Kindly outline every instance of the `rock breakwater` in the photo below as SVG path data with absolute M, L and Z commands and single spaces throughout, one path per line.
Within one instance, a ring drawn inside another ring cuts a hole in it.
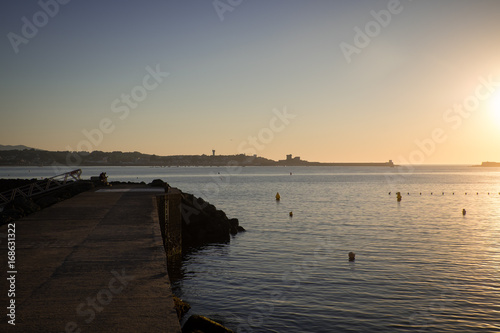
M 209 203 L 203 199 L 188 193 L 182 193 L 181 211 L 182 213 L 182 239 L 183 249 L 186 249 L 201 246 L 210 243 L 225 243 L 230 241 L 231 235 L 235 235 L 246 230 L 239 225 L 239 220 L 235 218 L 228 218 L 225 212 L 216 208 L 214 205 Z

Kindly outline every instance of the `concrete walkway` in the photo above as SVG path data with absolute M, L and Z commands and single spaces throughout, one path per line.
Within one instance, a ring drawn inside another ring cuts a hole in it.
M 15 222 L 16 251 L 15 266 L 15 297 L 7 297 L 10 286 L 8 279 L 7 239 L 8 225 L 0 226 L 1 257 L 0 262 L 1 280 L 0 284 L 1 304 L 0 332 L 181 332 L 174 307 L 166 267 L 166 257 L 164 252 L 154 197 L 156 193 L 135 188 L 131 190 L 123 189 L 119 191 L 102 192 L 86 192 Z M 8 324 L 9 301 L 15 299 L 15 326 Z

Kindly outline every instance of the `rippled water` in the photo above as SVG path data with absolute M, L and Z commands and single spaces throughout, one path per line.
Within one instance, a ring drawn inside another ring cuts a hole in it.
M 237 332 L 499 332 L 500 325 L 500 170 L 454 166 L 423 167 L 412 170 L 379 168 L 302 167 L 288 168 L 247 167 L 242 169 L 208 168 L 105 168 L 111 180 L 149 180 L 160 178 L 181 189 L 202 196 L 232 217 L 238 218 L 247 231 L 232 238 L 231 243 L 207 246 L 185 256 L 181 271 L 182 278 L 174 283 L 173 290 L 192 305 L 191 312 L 208 316 L 223 323 Z M 88 176 L 100 173 L 100 168 L 86 168 L 83 173 Z M 356 252 L 356 262 L 348 262 L 348 251 Z M 404 197 L 400 203 L 396 202 L 395 191 L 400 191 Z M 281 194 L 281 202 L 273 199 L 277 191 Z M 0 167 L 0 177 L 4 177 L 6 169 Z M 462 217 L 462 209 L 468 213 Z

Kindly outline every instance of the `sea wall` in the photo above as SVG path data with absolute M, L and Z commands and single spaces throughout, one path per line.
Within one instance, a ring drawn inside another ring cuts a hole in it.
M 228 243 L 233 235 L 246 230 L 239 225 L 238 219 L 234 218 L 229 219 L 225 213 L 206 201 L 189 193 L 185 193 L 176 188 L 169 188 L 166 193 L 156 197 L 159 217 L 167 258 L 172 259 L 179 255 L 184 251 L 211 243 Z M 157 179 L 151 183 L 157 186 L 163 186 Z
M 29 198 L 22 196 L 17 197 L 6 205 L 0 213 L 0 225 L 12 222 L 59 202 L 70 198 L 78 194 L 94 188 L 94 184 L 89 181 L 77 181 L 79 182 L 74 182 L 64 187 Z M 0 192 L 6 191 L 18 187 L 27 185 L 36 182 L 36 179 L 0 179 Z
M 182 253 L 182 232 L 181 195 L 181 191 L 172 187 L 166 194 L 157 196 L 157 203 L 159 220 L 162 233 L 164 247 L 166 252 L 167 258 L 170 261 L 179 259 Z
M 176 188 L 171 188 L 161 180 L 154 180 L 151 185 L 166 188 L 166 193 L 156 197 L 160 227 L 167 259 L 167 267 L 170 277 L 178 275 L 175 271 L 181 269 L 182 252 L 210 243 L 229 242 L 232 236 L 246 230 L 239 225 L 238 219 L 229 219 L 224 212 L 206 201 L 191 194 L 185 193 Z M 194 314 L 189 317 L 183 328 L 182 333 L 209 333 L 214 332 L 231 333 L 232 331 L 204 316 Z M 179 320 L 189 309 L 189 305 L 177 298 L 176 304 Z

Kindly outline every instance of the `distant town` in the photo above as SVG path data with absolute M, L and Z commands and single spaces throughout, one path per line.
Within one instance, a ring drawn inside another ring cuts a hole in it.
M 217 155 L 215 150 L 212 150 L 211 154 L 195 155 L 183 155 L 161 156 L 148 154 L 144 154 L 139 152 L 123 152 L 119 151 L 109 152 L 96 151 L 90 152 L 52 151 L 39 150 L 22 146 L 4 146 L 0 146 L 0 166 L 50 166 L 56 164 L 62 165 L 89 166 L 197 166 L 224 166 L 228 165 L 249 166 L 380 166 L 393 167 L 394 165 L 392 161 L 380 163 L 331 163 L 311 162 L 303 160 L 299 157 L 288 154 L 285 159 L 276 161 L 255 155 L 252 156 L 243 154 L 231 155 Z

